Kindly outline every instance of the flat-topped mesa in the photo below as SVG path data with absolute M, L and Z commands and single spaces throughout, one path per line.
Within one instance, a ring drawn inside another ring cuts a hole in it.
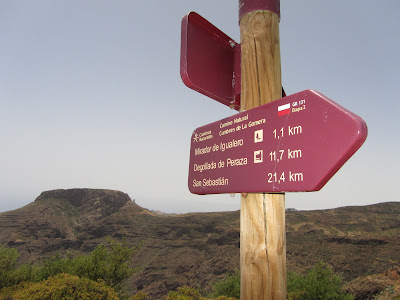
M 48 200 L 62 200 L 67 201 L 73 206 L 79 209 L 79 215 L 90 215 L 96 219 L 102 218 L 114 213 L 128 203 L 132 203 L 131 198 L 125 193 L 118 191 L 110 190 L 77 188 L 75 189 L 59 189 L 42 192 L 39 197 L 36 198 L 35 202 L 40 202 Z

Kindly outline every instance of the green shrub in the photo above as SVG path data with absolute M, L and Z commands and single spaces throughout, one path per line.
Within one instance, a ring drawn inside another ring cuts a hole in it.
M 20 285 L 18 289 L 12 294 L 12 299 L 17 300 L 31 299 L 34 300 L 38 299 L 43 300 L 74 299 L 106 299 L 115 300 L 119 299 L 115 291 L 110 287 L 106 285 L 104 281 L 94 281 L 87 278 L 81 278 L 63 273 L 53 276 L 46 280 L 36 283 L 32 283 L 25 285 Z
M 4 287 L 11 286 L 16 284 L 22 281 L 26 281 L 30 279 L 32 274 L 32 266 L 25 264 L 17 268 L 17 261 L 20 255 L 16 249 L 7 247 L 3 245 L 0 245 L 0 289 Z
M 98 245 L 90 254 L 78 256 L 74 258 L 69 254 L 64 257 L 57 256 L 47 259 L 39 266 L 33 266 L 25 264 L 17 267 L 17 262 L 19 255 L 17 249 L 5 247 L 0 245 L 0 289 L 4 287 L 12 286 L 24 281 L 40 282 L 58 274 L 64 273 L 90 279 L 96 281 L 100 279 L 110 286 L 117 290 L 121 290 L 121 285 L 123 280 L 132 274 L 137 270 L 129 265 L 133 254 L 137 251 L 138 247 L 129 247 L 125 242 L 121 243 L 109 240 L 107 244 Z
M 175 291 L 171 291 L 168 293 L 167 300 L 199 300 L 203 299 L 201 296 L 200 291 L 194 288 L 189 287 L 187 286 L 183 286 L 185 287 L 180 287 Z
M 86 277 L 93 280 L 102 279 L 109 285 L 118 289 L 123 280 L 133 274 L 137 269 L 130 267 L 130 263 L 132 256 L 138 249 L 137 247 L 130 247 L 125 243 L 118 243 L 111 240 L 110 239 L 107 245 L 104 244 L 97 246 L 89 256 L 79 256 L 74 262 L 74 274 L 82 277 Z
M 18 284 L 17 284 L 7 287 L 2 288 L 0 291 L 0 300 L 7 300 L 14 299 L 13 296 L 17 291 L 23 290 L 34 284 L 33 282 L 22 282 Z
M 353 299 L 353 295 L 342 292 L 342 280 L 340 276 L 336 275 L 328 265 L 321 261 L 318 261 L 313 267 L 305 276 L 294 273 L 288 273 L 288 299 L 293 300 L 316 300 L 320 299 L 327 300 L 349 300 Z
M 239 299 L 240 299 L 240 274 L 241 273 L 237 272 L 236 273 L 218 281 L 213 285 L 213 292 L 212 294 L 214 298 L 221 296 L 232 297 Z
M 71 274 L 73 269 L 72 266 L 72 259 L 68 257 L 69 258 L 64 258 L 58 255 L 47 259 L 42 262 L 42 265 L 37 267 L 32 275 L 32 281 L 37 281 L 37 282 L 48 279 L 48 278 L 56 275 L 62 273 L 66 273 Z
M 45 260 L 42 266 L 37 269 L 35 273 L 35 281 L 40 281 L 60 273 L 65 273 L 87 278 L 95 281 L 100 279 L 105 281 L 106 284 L 118 290 L 121 288 L 122 281 L 134 273 L 136 269 L 130 267 L 130 261 L 133 254 L 137 251 L 137 247 L 128 247 L 125 242 L 120 243 L 110 240 L 106 245 L 102 244 L 98 245 L 90 254 L 78 256 L 73 259 L 70 254 L 63 258 L 58 256 Z
M 3 271 L 8 271 L 14 269 L 18 258 L 20 256 L 16 248 L 9 248 L 3 245 L 0 245 L 0 270 Z

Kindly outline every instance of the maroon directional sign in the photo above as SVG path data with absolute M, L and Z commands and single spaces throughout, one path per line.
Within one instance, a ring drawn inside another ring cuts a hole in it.
M 352 113 L 318 92 L 311 90 L 306 90 L 196 129 L 191 138 L 191 144 L 188 187 L 190 191 L 195 194 L 284 192 L 315 191 L 320 190 L 350 157 L 361 147 L 367 136 L 367 125 L 360 117 Z

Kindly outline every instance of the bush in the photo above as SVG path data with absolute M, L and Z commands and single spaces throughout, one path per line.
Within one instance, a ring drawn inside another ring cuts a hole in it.
M 30 280 L 32 273 L 32 267 L 26 264 L 21 266 L 17 269 L 17 261 L 20 255 L 17 250 L 18 249 L 13 248 L 9 248 L 3 245 L 0 245 L 0 290 L 4 287 L 11 286 L 16 284 L 22 281 Z
M 233 297 L 239 299 L 240 299 L 240 274 L 241 273 L 237 272 L 227 277 L 226 278 L 216 282 L 213 286 L 213 292 L 212 294 L 215 298 L 220 296 Z
M 2 288 L 0 291 L 0 299 L 2 300 L 6 300 L 15 299 L 13 296 L 16 292 L 21 290 L 25 289 L 33 284 L 35 284 L 31 282 L 21 282 L 21 283 L 11 286 Z
M 94 281 L 87 278 L 81 278 L 63 273 L 62 273 L 38 283 L 22 284 L 12 295 L 12 299 L 18 300 L 29 299 L 36 300 L 34 299 L 42 300 L 75 299 L 106 299 L 115 300 L 119 299 L 115 291 L 111 287 L 107 286 L 104 281 Z
M 334 274 L 332 270 L 328 265 L 321 261 L 319 261 L 314 266 L 304 277 L 301 275 L 294 273 L 288 273 L 288 299 L 293 300 L 316 300 L 320 299 L 327 300 L 349 300 L 353 299 L 353 295 L 342 292 L 342 280 L 339 276 Z
M 121 243 L 109 240 L 107 245 L 102 244 L 97 246 L 90 254 L 79 256 L 73 259 L 70 254 L 63 258 L 57 256 L 44 261 L 43 266 L 38 268 L 35 273 L 35 281 L 40 281 L 56 275 L 60 273 L 65 273 L 87 278 L 96 281 L 100 279 L 105 281 L 106 284 L 118 290 L 121 288 L 122 281 L 134 273 L 136 269 L 130 267 L 130 261 L 133 254 L 137 251 L 136 247 L 128 247 L 125 242 Z
M 138 249 L 137 247 L 130 247 L 125 243 L 118 243 L 110 240 L 106 246 L 104 244 L 97 246 L 89 256 L 81 256 L 76 258 L 74 262 L 74 274 L 82 277 L 86 277 L 93 280 L 103 279 L 108 285 L 119 289 L 123 280 L 133 274 L 137 269 L 129 267 L 132 256 Z
M 178 287 L 177 291 L 171 291 L 168 293 L 167 300 L 199 300 L 203 299 L 200 293 L 197 289 L 186 286 L 182 287 Z
M 0 270 L 3 271 L 8 271 L 14 269 L 15 266 L 18 258 L 20 256 L 17 250 L 17 249 L 5 247 L 4 245 L 0 245 Z
M 17 249 L 5 247 L 0 245 L 0 289 L 4 287 L 12 286 L 24 281 L 40 282 L 61 273 L 64 273 L 90 279 L 96 281 L 100 279 L 110 286 L 117 290 L 121 290 L 121 285 L 123 280 L 135 272 L 135 268 L 130 267 L 131 256 L 137 251 L 138 247 L 129 247 L 125 242 L 121 243 L 110 240 L 106 245 L 102 244 L 97 246 L 90 254 L 79 256 L 74 259 L 70 253 L 65 257 L 56 256 L 45 260 L 41 266 L 32 266 L 25 264 L 17 267 L 17 260 L 19 256 Z

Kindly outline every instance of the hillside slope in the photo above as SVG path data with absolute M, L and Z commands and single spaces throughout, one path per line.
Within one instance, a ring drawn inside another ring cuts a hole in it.
M 64 253 L 68 250 L 78 253 L 84 253 L 92 250 L 97 244 L 105 242 L 106 238 L 124 239 L 130 244 L 144 243 L 141 249 L 134 257 L 135 264 L 142 268 L 128 281 L 126 286 L 130 291 L 143 290 L 158 296 L 185 284 L 205 289 L 209 289 L 212 282 L 239 268 L 240 228 L 239 212 L 197 213 L 170 216 L 166 215 L 158 215 L 137 205 L 125 193 L 109 190 L 73 189 L 43 192 L 34 202 L 17 210 L 0 213 L 0 242 L 18 248 L 21 254 L 21 261 L 34 262 L 58 253 Z M 300 272 L 307 270 L 319 259 L 329 263 L 349 282 L 358 278 L 381 273 L 400 265 L 400 203 L 395 202 L 359 207 L 345 207 L 336 209 L 316 211 L 287 211 L 287 249 L 288 269 Z

